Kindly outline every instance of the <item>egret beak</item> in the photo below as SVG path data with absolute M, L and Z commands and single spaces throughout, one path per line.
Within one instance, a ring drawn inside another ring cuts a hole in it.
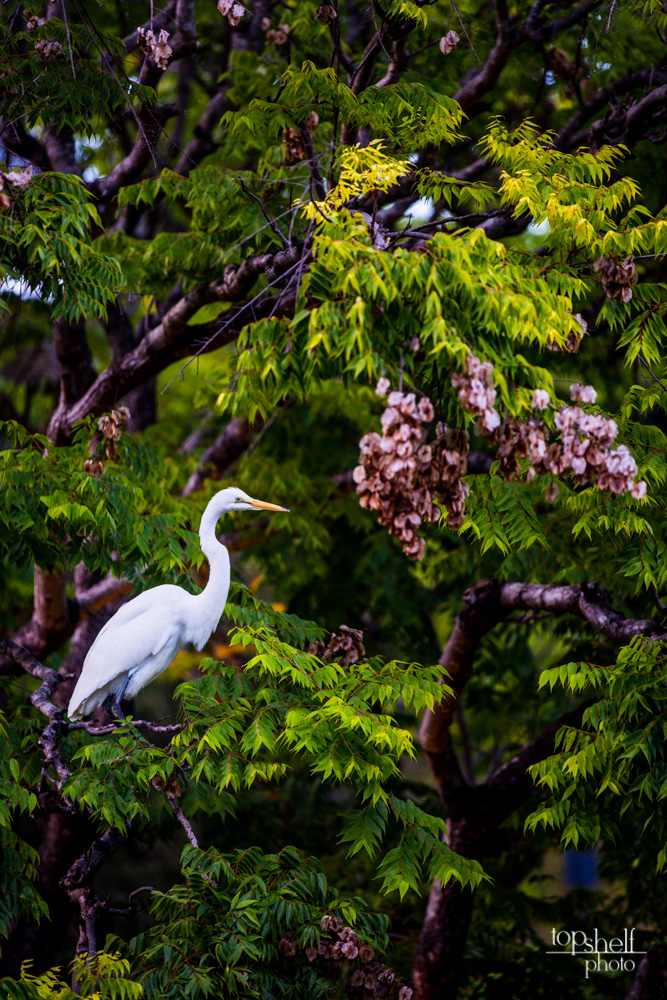
M 251 498 L 248 501 L 254 508 L 285 512 L 289 512 L 289 509 L 277 505 Z

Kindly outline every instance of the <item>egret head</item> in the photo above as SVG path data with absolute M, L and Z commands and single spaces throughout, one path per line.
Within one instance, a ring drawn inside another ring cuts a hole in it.
M 221 513 L 239 510 L 267 510 L 288 512 L 288 509 L 281 506 L 252 498 L 242 490 L 236 487 L 229 487 L 217 493 L 214 498 L 216 502 L 216 507 Z

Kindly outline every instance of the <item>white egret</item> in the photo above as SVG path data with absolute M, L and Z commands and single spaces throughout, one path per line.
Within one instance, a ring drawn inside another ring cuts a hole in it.
M 72 720 L 83 719 L 109 698 L 111 714 L 122 718 L 121 699 L 132 697 L 166 669 L 183 646 L 190 643 L 200 651 L 219 623 L 226 603 L 230 584 L 230 563 L 228 551 L 216 538 L 216 526 L 221 514 L 237 510 L 264 510 L 288 511 L 283 507 L 253 499 L 240 489 L 228 488 L 217 493 L 208 504 L 202 516 L 199 533 L 201 548 L 209 563 L 209 580 L 201 593 L 193 595 L 174 585 L 161 585 L 140 594 L 122 606 L 99 632 L 87 655 L 68 707 L 68 715 Z

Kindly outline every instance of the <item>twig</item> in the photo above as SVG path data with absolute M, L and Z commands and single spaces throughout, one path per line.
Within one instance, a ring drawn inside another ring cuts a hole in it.
M 313 235 L 315 227 L 315 220 L 312 219 L 307 232 L 301 257 L 298 263 L 295 286 L 295 312 L 297 307 L 301 282 L 307 261 L 307 256 L 310 252 L 310 249 L 312 245 Z
M 103 65 L 107 65 L 110 73 L 120 90 L 127 105 L 138 127 L 139 132 L 152 155 L 152 151 L 147 134 L 137 112 L 134 107 L 133 103 L 126 93 L 123 87 L 115 73 L 110 61 L 106 57 L 107 54 L 102 50 L 96 40 L 94 35 L 86 21 L 84 14 L 74 0 L 75 6 L 83 24 L 93 44 L 98 51 L 102 59 Z M 157 162 L 153 155 L 153 161 L 157 168 Z
M 655 585 L 652 582 L 649 587 L 649 590 L 658 609 L 663 612 L 667 612 L 667 606 L 662 603 L 657 592 Z
M 378 42 L 389 62 L 391 61 L 391 57 L 384 45 L 382 37 L 382 30 L 378 26 L 376 18 L 376 12 L 374 0 L 371 0 L 371 7 L 374 24 L 376 29 L 377 37 Z
M 607 20 L 605 32 L 608 33 L 611 26 L 611 22 L 613 14 L 617 1 L 618 0 L 612 0 Z
M 247 194 L 257 202 L 264 216 L 272 230 L 274 232 L 285 247 L 289 247 L 289 242 L 278 226 L 275 220 L 270 217 L 261 199 L 250 191 L 245 183 L 241 178 L 240 185 L 244 192 Z
M 482 219 L 486 220 L 504 215 L 504 210 L 499 209 L 486 212 L 471 213 L 463 216 L 452 216 L 448 218 L 436 220 L 429 222 L 419 223 L 419 229 L 403 229 L 395 233 L 390 234 L 388 238 L 392 243 L 404 238 L 429 237 L 432 235 L 422 231 L 431 228 L 444 227 L 450 224 L 466 223 L 469 220 L 478 219 Z
M 199 844 L 196 836 L 189 822 L 185 816 L 176 796 L 171 792 L 165 789 L 165 794 L 167 799 L 179 822 L 183 828 L 190 842 L 195 848 L 199 849 Z M 154 786 L 160 790 L 160 786 L 153 782 Z
M 115 732 L 125 724 L 122 720 L 113 723 L 104 725 L 98 725 L 90 722 L 80 721 L 67 724 L 67 728 L 71 731 L 78 730 L 83 730 L 92 735 L 96 736 L 109 734 Z M 131 725 L 137 728 L 143 728 L 155 733 L 169 733 L 182 731 L 183 724 L 172 724 L 162 725 L 146 720 L 132 720 Z
M 114 907 L 106 906 L 105 908 L 107 913 L 117 915 L 128 915 L 132 913 L 134 909 L 134 897 L 143 892 L 148 892 L 153 893 L 157 891 L 154 886 L 142 886 L 132 891 L 128 897 L 128 907 Z
M 74 63 L 72 46 L 67 14 L 67 0 L 63 0 L 62 5 L 63 18 L 65 26 L 67 39 L 70 62 L 72 70 L 73 78 L 76 79 L 76 75 Z
M 464 23 L 459 12 L 454 0 L 450 0 L 450 1 L 458 19 L 462 29 L 469 44 L 472 51 L 480 64 L 482 66 L 482 61 L 478 55 L 475 49 L 469 36 Z
M 41 664 L 28 650 L 9 639 L 0 638 L 0 654 L 5 654 L 32 676 L 42 681 L 41 685 L 29 696 L 33 706 L 50 720 L 37 741 L 44 757 L 44 765 L 42 771 L 42 785 L 47 776 L 47 768 L 52 764 L 55 768 L 58 779 L 52 783 L 59 790 L 70 775 L 70 771 L 62 760 L 57 746 L 60 738 L 67 730 L 67 724 L 64 717 L 64 711 L 50 700 L 63 678 L 56 671 Z
M 210 341 L 221 335 L 231 324 L 235 320 L 248 309 L 255 305 L 266 292 L 280 281 L 288 276 L 298 268 L 300 261 L 294 265 L 267 285 L 248 302 L 239 309 L 219 328 L 215 332 L 212 336 L 205 341 L 200 347 L 178 371 L 174 375 L 162 389 L 161 394 L 165 392 L 178 377 L 182 375 L 185 371 L 206 349 Z
M 654 380 L 663 390 L 667 392 L 667 387 L 654 373 L 650 367 L 641 354 L 638 354 L 638 359 L 645 367 L 651 376 Z
M 246 451 L 246 457 L 250 455 L 256 448 L 266 433 L 283 411 L 280 407 L 272 415 L 263 425 L 249 446 Z
M 311 174 L 311 179 L 314 186 L 318 201 L 323 201 L 326 197 L 326 189 L 319 169 L 318 160 L 318 156 L 315 152 L 310 131 L 307 126 L 305 119 L 301 119 L 298 124 L 299 131 L 307 156 L 307 161 Z

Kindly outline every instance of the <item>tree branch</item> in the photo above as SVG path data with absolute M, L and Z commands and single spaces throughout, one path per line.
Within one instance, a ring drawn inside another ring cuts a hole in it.
M 482 784 L 471 785 L 465 780 L 452 745 L 451 725 L 458 700 L 471 674 L 474 656 L 482 636 L 514 610 L 526 609 L 578 615 L 592 625 L 596 631 L 620 644 L 639 633 L 655 639 L 667 637 L 667 624 L 641 619 L 627 619 L 613 609 L 607 591 L 597 584 L 562 586 L 483 581 L 464 594 L 464 602 L 440 661 L 456 697 L 444 699 L 423 720 L 420 739 L 448 814 L 449 847 L 466 857 L 479 859 L 498 854 L 509 845 L 499 828 L 531 795 L 535 789 L 527 768 L 553 754 L 556 734 L 564 725 L 579 726 L 588 703 L 577 706 L 543 729 Z M 471 890 L 437 882 L 432 885 L 415 961 L 414 978 L 418 1000 L 437 1000 L 445 994 L 455 996 L 472 910 Z M 654 996 L 645 989 L 653 974 L 648 963 L 642 975 L 638 975 L 631 1000 Z
M 274 255 L 268 254 L 248 258 L 239 265 L 227 265 L 222 280 L 199 286 L 180 298 L 164 315 L 158 325 L 148 331 L 137 346 L 112 364 L 100 374 L 86 393 L 70 408 L 62 398 L 50 420 L 48 434 L 56 444 L 64 444 L 68 439 L 74 423 L 90 414 L 97 416 L 118 402 L 129 390 L 146 381 L 177 359 L 193 353 L 207 330 L 212 336 L 208 350 L 233 340 L 251 317 L 246 314 L 236 323 L 236 313 L 232 311 L 225 316 L 224 335 L 216 335 L 221 328 L 219 321 L 202 327 L 188 326 L 188 322 L 201 306 L 217 301 L 235 302 L 245 297 L 261 273 L 271 274 L 273 270 L 283 268 L 282 256 L 289 255 L 299 257 L 300 249 L 293 247 Z M 239 318 L 243 310 L 243 306 L 238 312 Z
M 0 653 L 5 654 L 32 676 L 42 681 L 40 685 L 30 696 L 30 703 L 48 719 L 48 723 L 38 740 L 38 744 L 44 756 L 44 766 L 42 772 L 42 784 L 47 777 L 46 772 L 51 764 L 55 769 L 58 778 L 54 783 L 56 788 L 60 789 L 71 773 L 61 759 L 57 744 L 67 729 L 63 711 L 53 703 L 52 698 L 62 678 L 56 671 L 43 665 L 28 650 L 9 639 L 0 638 Z
M 454 697 L 443 698 L 433 709 L 425 714 L 420 731 L 420 741 L 443 799 L 451 802 L 465 784 L 452 747 L 450 730 L 457 703 L 472 672 L 474 657 L 483 636 L 515 610 L 538 610 L 556 614 L 572 614 L 583 618 L 599 633 L 621 646 L 639 633 L 653 639 L 667 638 L 667 624 L 649 619 L 627 619 L 613 609 L 608 592 L 598 584 L 552 585 L 483 581 L 463 594 L 464 607 L 457 616 L 451 634 L 439 661 L 444 670 L 444 681 L 454 690 Z M 521 766 L 521 753 L 534 754 L 536 748 L 553 743 L 549 727 L 536 739 L 542 743 L 527 744 L 516 758 Z M 510 771 L 500 768 L 493 781 L 502 773 L 507 775 Z
M 111 826 L 99 837 L 95 839 L 88 849 L 75 860 L 59 883 L 80 911 L 79 932 L 77 947 L 77 955 L 87 954 L 90 958 L 96 954 L 95 915 L 101 904 L 96 894 L 89 884 L 96 870 L 103 865 L 116 850 L 124 838 L 117 828 Z
M 154 778 L 152 782 L 153 787 L 159 791 L 164 791 L 165 795 L 170 806 L 184 830 L 192 846 L 198 849 L 199 843 L 190 823 L 184 814 L 177 797 L 168 787 L 165 787 L 161 780 Z
M 322 176 L 319 167 L 318 160 L 318 156 L 315 152 L 310 131 L 304 118 L 299 123 L 299 131 L 306 154 L 306 159 L 311 175 L 312 183 L 316 197 L 318 201 L 323 201 L 326 196 L 326 190 Z
M 183 490 L 182 495 L 187 496 L 201 489 L 207 478 L 216 481 L 224 475 L 229 466 L 233 464 L 247 448 L 261 424 L 252 424 L 244 418 L 237 417 L 232 419 L 209 447 L 203 454 L 197 467 L 190 477 Z
M 479 72 L 461 86 L 453 97 L 465 111 L 485 93 L 493 88 L 497 83 L 510 55 L 519 42 L 520 37 L 510 29 L 509 15 L 506 0 L 495 0 L 495 7 L 497 30 L 497 37 L 493 47 Z
M 115 577 L 110 572 L 104 579 L 92 585 L 85 590 L 77 592 L 76 602 L 80 616 L 84 618 L 96 614 L 114 600 L 127 594 L 131 591 L 133 585 L 127 580 Z
M 56 570 L 52 572 L 34 567 L 34 587 L 33 612 L 30 620 L 13 635 L 13 642 L 34 656 L 40 658 L 50 655 L 70 636 L 78 617 L 78 611 L 75 603 L 67 599 L 65 575 L 63 570 Z M 0 672 L 7 672 L 7 658 L 1 657 L 0 662 Z
M 566 713 L 543 729 L 540 733 L 530 740 L 509 760 L 484 782 L 477 807 L 495 827 L 499 825 L 516 811 L 530 796 L 535 788 L 533 780 L 528 771 L 529 767 L 554 754 L 556 733 L 564 726 L 579 727 L 585 710 L 592 702 L 588 701 Z
M 80 721 L 68 724 L 69 731 L 82 730 L 94 736 L 106 735 L 117 731 L 123 725 L 122 721 L 117 721 L 103 726 L 93 722 Z M 136 720 L 132 719 L 131 726 L 140 729 L 145 729 L 154 733 L 172 733 L 179 732 L 183 729 L 183 725 L 177 723 L 164 725 L 148 720 Z
M 667 73 L 663 70 L 646 69 L 632 72 L 611 82 L 601 89 L 579 108 L 576 112 L 560 130 L 554 144 L 557 149 L 564 151 L 572 149 L 584 139 L 581 133 L 584 125 L 598 112 L 609 105 L 621 96 L 639 88 L 655 84 L 662 84 L 667 83 Z
M 137 123 L 139 131 L 133 149 L 107 175 L 91 184 L 91 192 L 102 202 L 107 203 L 116 196 L 120 188 L 136 181 L 153 156 L 155 147 L 163 131 L 164 122 L 178 113 L 178 109 L 171 105 L 164 104 L 154 107 L 143 106 L 140 110 Z
M 564 586 L 514 583 L 505 583 L 500 587 L 499 598 L 501 607 L 505 609 L 523 609 L 546 610 L 552 613 L 572 613 L 584 618 L 599 632 L 620 645 L 627 642 L 633 636 L 641 634 L 653 639 L 667 638 L 667 625 L 650 619 L 627 619 L 612 608 L 610 596 L 604 587 L 593 583 Z

